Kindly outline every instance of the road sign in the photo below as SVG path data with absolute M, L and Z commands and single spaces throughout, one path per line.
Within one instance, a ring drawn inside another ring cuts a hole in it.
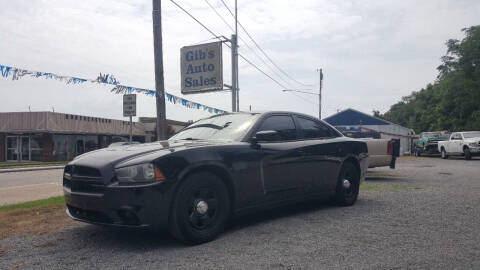
M 127 95 L 123 95 L 123 113 L 124 117 L 131 116 L 136 116 L 136 94 L 125 94 Z
M 223 89 L 223 76 L 222 53 L 222 42 L 214 42 L 205 44 L 181 47 L 181 90 L 182 94 L 187 94 L 207 92 L 215 91 Z

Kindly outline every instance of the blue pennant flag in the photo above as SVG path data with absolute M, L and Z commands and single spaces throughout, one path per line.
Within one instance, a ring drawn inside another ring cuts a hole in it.
M 8 77 L 10 72 L 12 68 L 12 67 L 0 65 L 0 72 L 2 76 L 2 77 L 6 78 Z

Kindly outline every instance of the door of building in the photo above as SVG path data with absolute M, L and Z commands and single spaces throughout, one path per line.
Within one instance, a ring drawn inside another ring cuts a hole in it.
M 18 161 L 19 157 L 18 146 L 18 137 L 16 136 L 6 136 L 6 160 L 9 161 Z
M 30 161 L 30 140 L 29 136 L 6 136 L 6 160 L 9 161 Z

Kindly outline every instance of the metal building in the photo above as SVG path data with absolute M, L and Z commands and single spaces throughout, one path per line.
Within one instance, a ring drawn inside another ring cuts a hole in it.
M 400 152 L 402 155 L 411 152 L 413 141 L 416 138 L 414 130 L 399 125 L 350 108 L 339 112 L 324 119 L 323 120 L 334 126 L 344 134 L 360 132 L 365 133 L 380 134 L 379 138 L 386 139 L 396 138 L 400 140 Z

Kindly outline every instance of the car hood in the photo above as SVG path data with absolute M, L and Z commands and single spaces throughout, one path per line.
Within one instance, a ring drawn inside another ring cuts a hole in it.
M 74 160 L 69 163 L 69 165 L 79 165 L 100 168 L 108 166 L 118 167 L 123 163 L 148 155 L 154 154 L 156 158 L 172 152 L 189 148 L 209 146 L 209 145 L 226 144 L 226 142 L 201 140 L 192 141 L 182 140 L 173 140 L 171 141 L 159 141 L 151 143 L 137 144 L 100 149 L 77 156 Z
M 468 138 L 463 141 L 465 142 L 472 143 L 476 142 L 480 142 L 480 137 L 475 137 L 471 138 Z

